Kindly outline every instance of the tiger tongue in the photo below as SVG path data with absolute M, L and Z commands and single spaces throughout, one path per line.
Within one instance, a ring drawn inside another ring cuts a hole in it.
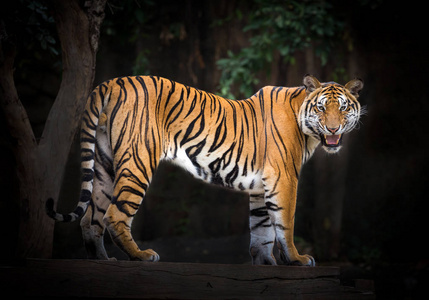
M 339 141 L 340 137 L 340 135 L 325 135 L 326 144 L 329 145 L 337 145 Z

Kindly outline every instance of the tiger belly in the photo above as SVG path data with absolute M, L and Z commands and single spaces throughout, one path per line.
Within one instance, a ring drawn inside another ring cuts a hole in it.
M 214 168 L 213 166 L 216 162 L 217 157 L 213 155 L 202 154 L 192 160 L 183 149 L 178 149 L 174 157 L 171 155 L 167 155 L 166 159 L 191 173 L 195 178 L 200 179 L 208 183 L 222 186 L 233 189 L 251 193 L 264 193 L 260 170 L 258 171 L 244 170 L 244 167 L 237 164 L 231 163 L 225 166 L 218 162 L 222 166 Z

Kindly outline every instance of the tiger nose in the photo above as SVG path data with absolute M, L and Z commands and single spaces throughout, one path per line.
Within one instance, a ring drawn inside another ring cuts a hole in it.
M 335 128 L 329 127 L 327 127 L 328 131 L 332 133 L 333 134 L 335 134 L 340 128 L 340 126 L 339 126 Z

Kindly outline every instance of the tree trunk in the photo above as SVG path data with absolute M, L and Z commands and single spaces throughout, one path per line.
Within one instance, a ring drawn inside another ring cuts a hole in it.
M 51 1 L 62 49 L 63 72 L 61 85 L 57 97 L 46 122 L 44 131 L 38 145 L 35 138 L 25 110 L 20 101 L 13 80 L 13 64 L 15 53 L 13 46 L 6 40 L 1 40 L 0 55 L 0 93 L 2 106 L 4 110 L 8 127 L 12 136 L 16 141 L 14 148 L 17 167 L 17 172 L 20 188 L 20 220 L 19 236 L 16 252 L 18 258 L 32 257 L 46 258 L 51 256 L 54 224 L 47 216 L 44 209 L 45 201 L 50 197 L 57 200 L 70 147 L 81 119 L 81 115 L 88 95 L 92 87 L 95 71 L 96 52 L 98 47 L 99 29 L 104 16 L 105 0 L 85 1 L 85 8 L 79 7 L 79 1 L 63 1 Z

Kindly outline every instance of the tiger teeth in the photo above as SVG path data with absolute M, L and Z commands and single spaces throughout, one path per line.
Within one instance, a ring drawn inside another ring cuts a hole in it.
M 324 135 L 325 143 L 330 146 L 333 146 L 338 145 L 341 137 L 341 134 L 337 135 Z

